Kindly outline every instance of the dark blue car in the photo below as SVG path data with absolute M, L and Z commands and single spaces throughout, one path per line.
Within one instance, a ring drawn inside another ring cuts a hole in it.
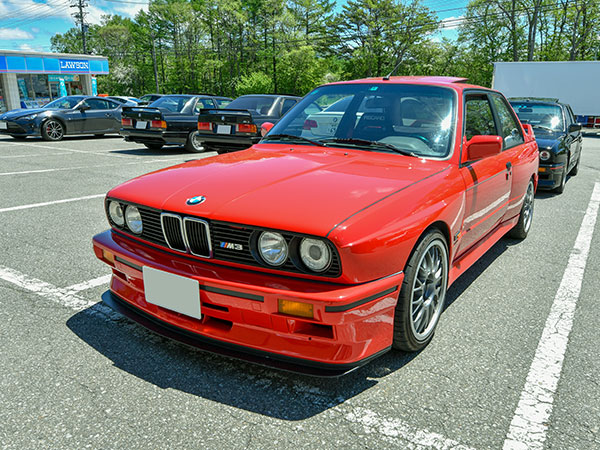
M 534 130 L 539 149 L 540 160 L 539 169 L 539 182 L 538 187 L 542 189 L 550 189 L 557 193 L 563 193 L 568 175 L 575 176 L 578 172 L 580 162 L 582 146 L 582 126 L 575 121 L 575 117 L 570 106 L 551 99 L 509 99 L 512 106 L 523 124 L 530 124 Z
M 29 136 L 41 136 L 44 140 L 59 141 L 66 135 L 85 134 L 103 135 L 109 133 L 118 133 L 121 125 L 121 104 L 105 98 L 88 96 L 66 96 L 53 101 L 37 109 L 20 109 L 9 111 L 0 115 L 0 134 L 9 135 L 17 139 L 23 139 Z

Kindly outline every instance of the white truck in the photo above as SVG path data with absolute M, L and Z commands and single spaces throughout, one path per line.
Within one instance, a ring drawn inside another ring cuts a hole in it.
M 557 62 L 494 62 L 494 72 L 492 84 L 492 88 L 501 91 L 506 97 L 531 98 L 552 98 L 570 105 L 579 122 L 586 128 L 600 128 L 600 92 L 597 85 L 600 80 L 600 61 L 561 61 Z

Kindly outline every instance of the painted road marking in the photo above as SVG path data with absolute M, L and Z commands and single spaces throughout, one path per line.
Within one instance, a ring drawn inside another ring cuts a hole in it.
M 16 143 L 10 144 L 13 145 L 31 147 L 50 149 L 55 150 L 59 149 L 65 151 L 75 153 L 81 153 L 85 154 L 105 156 L 130 159 L 133 158 L 140 158 L 140 156 L 122 155 L 116 155 L 107 152 L 113 152 L 120 151 L 131 150 L 131 147 L 126 148 L 122 149 L 110 149 L 106 152 L 97 152 L 81 150 L 77 150 L 64 147 L 55 147 L 46 145 L 34 144 Z M 60 143 L 64 145 L 64 141 Z
M 554 396 L 556 392 L 562 369 L 570 332 L 572 328 L 577 301 L 579 297 L 600 203 L 600 181 L 595 186 L 561 282 L 556 295 L 532 363 L 503 447 L 505 450 L 522 449 L 542 449 L 547 435 L 548 423 L 553 407 Z
M 60 153 L 50 153 L 40 154 L 20 155 L 6 155 L 0 156 L 0 159 L 17 158 L 36 158 L 50 156 L 56 156 L 69 154 L 69 152 L 62 152 Z
M 0 173 L 0 176 L 19 175 L 54 172 L 63 171 L 74 170 L 89 169 L 105 167 L 123 166 L 127 165 L 148 164 L 160 162 L 177 161 L 182 158 L 166 158 L 164 159 L 156 159 L 144 161 L 138 161 L 126 163 L 122 162 L 113 164 L 106 164 L 87 166 L 55 168 L 51 169 L 41 169 L 24 171 L 10 172 Z
M 58 200 L 54 201 L 33 204 L 10 207 L 4 208 L 0 208 L 0 213 L 26 209 L 46 206 L 58 204 L 78 201 L 103 197 L 107 194 L 104 193 L 102 194 L 98 194 L 80 197 L 75 198 Z
M 362 425 L 367 433 L 371 433 L 380 436 L 389 438 L 402 439 L 415 445 L 419 448 L 429 448 L 449 450 L 469 450 L 472 448 L 460 444 L 456 441 L 447 438 L 437 433 L 431 432 L 427 430 L 418 430 L 414 429 L 399 419 L 383 417 L 372 410 L 360 407 L 354 407 L 351 412 L 344 415 L 345 420 Z
M 107 284 L 109 283 L 112 275 L 108 274 L 100 277 L 70 286 L 64 289 L 70 292 L 74 293 L 89 289 L 95 287 Z

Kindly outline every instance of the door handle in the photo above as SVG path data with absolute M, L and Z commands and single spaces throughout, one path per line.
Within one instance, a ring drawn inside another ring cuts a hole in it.
M 507 162 L 506 165 L 507 172 L 508 171 L 510 172 L 512 168 L 512 164 L 511 162 Z

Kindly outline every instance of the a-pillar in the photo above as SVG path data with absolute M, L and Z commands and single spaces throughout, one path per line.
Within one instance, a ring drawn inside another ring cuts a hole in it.
M 2 84 L 7 110 L 17 109 L 21 107 L 19 88 L 17 80 L 17 75 L 14 73 L 5 73 L 0 75 L 0 80 Z
M 92 90 L 92 75 L 88 74 L 83 74 L 79 75 L 82 87 L 83 95 L 93 95 Z

